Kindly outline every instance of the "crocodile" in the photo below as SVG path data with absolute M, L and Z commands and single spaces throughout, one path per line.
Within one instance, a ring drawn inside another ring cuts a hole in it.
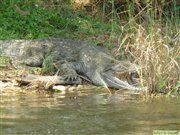
M 123 88 L 131 90 L 141 90 L 141 88 L 127 82 L 119 79 L 116 75 L 117 72 L 127 71 L 133 74 L 136 69 L 131 63 L 126 66 L 121 62 L 113 58 L 107 48 L 101 46 L 93 45 L 84 41 L 77 41 L 68 39 L 50 38 L 48 39 L 21 40 L 16 40 L 0 41 L 0 55 L 6 55 L 11 59 L 11 63 L 15 68 L 20 69 L 30 67 L 42 67 L 45 59 L 51 58 L 55 66 L 60 73 L 62 73 L 62 84 L 72 84 L 76 82 L 81 83 L 82 79 L 81 76 L 87 79 L 95 85 L 100 86 L 110 87 L 112 88 L 119 89 Z

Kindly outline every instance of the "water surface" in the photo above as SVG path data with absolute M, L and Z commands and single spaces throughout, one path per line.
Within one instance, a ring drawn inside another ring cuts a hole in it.
M 98 134 L 111 135 L 121 135 L 125 134 L 134 135 L 151 135 L 154 130 L 180 130 L 180 98 L 158 98 L 149 100 L 145 100 L 140 96 L 136 94 L 129 94 L 121 92 L 117 94 L 110 95 L 105 91 L 94 92 L 93 90 L 85 90 L 83 91 L 69 92 L 65 94 L 44 94 L 20 92 L 13 94 L 14 93 L 8 94 L 0 93 L 0 135 L 16 135 L 20 134 L 31 135 L 44 135 L 48 134 L 57 135 L 94 135 Z

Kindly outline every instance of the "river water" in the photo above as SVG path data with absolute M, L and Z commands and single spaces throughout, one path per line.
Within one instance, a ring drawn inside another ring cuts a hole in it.
M 156 130 L 162 130 L 169 131 L 180 130 L 180 98 L 167 98 L 163 97 L 146 100 L 138 94 L 125 92 L 121 92 L 111 95 L 110 95 L 105 91 L 84 90 L 80 91 L 68 92 L 64 94 L 58 93 L 51 94 L 43 93 L 21 92 L 6 94 L 2 92 L 0 95 L 0 135 L 44 135 L 48 134 L 53 135 L 97 135 L 101 134 L 106 135 L 152 135 L 152 132 Z

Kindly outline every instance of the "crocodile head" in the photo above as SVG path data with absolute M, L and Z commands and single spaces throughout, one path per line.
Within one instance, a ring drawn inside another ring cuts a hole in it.
M 101 74 L 102 81 L 103 79 L 103 84 L 108 87 L 116 88 L 117 89 L 121 89 L 123 88 L 131 90 L 141 90 L 141 88 L 140 87 L 136 87 L 138 83 L 137 84 L 136 77 L 138 77 L 137 71 L 141 68 L 140 67 L 127 61 L 120 61 L 120 62 L 106 70 Z

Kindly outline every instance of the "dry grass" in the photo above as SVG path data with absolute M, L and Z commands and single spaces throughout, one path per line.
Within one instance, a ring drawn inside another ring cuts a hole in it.
M 170 37 L 164 36 L 163 35 L 160 28 L 153 27 L 150 33 L 147 34 L 147 30 L 141 26 L 139 26 L 136 30 L 131 36 L 134 40 L 132 44 L 128 45 L 129 48 L 128 51 L 133 57 L 136 63 L 142 67 L 139 73 L 140 75 L 141 84 L 144 86 L 147 86 L 150 93 L 159 92 L 167 93 L 176 92 L 178 91 L 180 75 L 180 67 L 179 63 L 180 63 L 179 59 L 180 53 L 180 46 L 178 45 L 178 41 L 174 42 L 172 41 Z M 170 39 L 168 43 L 166 39 Z M 170 42 L 172 43 L 170 46 Z

